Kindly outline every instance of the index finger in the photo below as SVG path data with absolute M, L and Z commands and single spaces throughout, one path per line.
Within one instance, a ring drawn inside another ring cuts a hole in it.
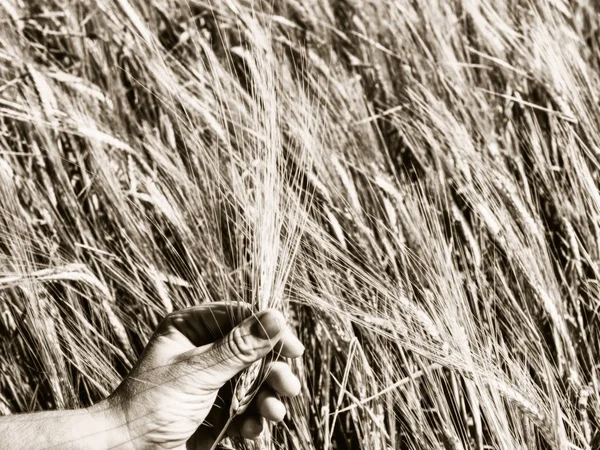
M 303 344 L 301 342 L 292 331 L 288 326 L 287 329 L 284 331 L 280 340 L 274 348 L 272 353 L 277 356 L 281 356 L 289 358 L 295 358 L 299 357 L 303 354 L 305 349 Z
M 157 329 L 156 335 L 167 335 L 171 333 L 178 332 L 188 339 L 194 346 L 199 347 L 210 343 L 222 337 L 231 331 L 233 327 L 246 318 L 252 315 L 250 307 L 247 303 L 241 302 L 211 302 L 175 311 L 166 316 Z

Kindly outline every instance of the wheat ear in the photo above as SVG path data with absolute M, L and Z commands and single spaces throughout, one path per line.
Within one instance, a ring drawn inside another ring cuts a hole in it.
M 262 371 L 263 363 L 262 358 L 252 364 L 239 375 L 234 388 L 229 413 L 229 417 L 210 450 L 215 450 L 221 441 L 235 417 L 244 413 L 253 399 L 258 390 L 260 375 Z
M 258 389 L 258 381 L 262 372 L 263 362 L 262 360 L 257 360 L 250 367 L 240 374 L 236 382 L 230 408 L 230 416 L 233 417 L 244 413 L 252 400 Z

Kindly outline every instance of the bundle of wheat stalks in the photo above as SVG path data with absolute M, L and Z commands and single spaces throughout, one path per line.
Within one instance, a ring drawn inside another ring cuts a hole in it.
M 274 0 L 3 0 L 0 4 L 0 405 L 1 414 L 88 405 L 108 394 L 132 365 L 160 318 L 174 309 L 213 300 L 247 301 L 255 311 L 276 306 L 288 316 L 308 351 L 294 367 L 303 384 L 302 396 L 290 402 L 288 418 L 263 439 L 261 449 L 598 449 L 600 344 L 600 109 L 600 8 L 590 0 Z M 238 381 L 239 409 L 261 374 L 255 367 Z

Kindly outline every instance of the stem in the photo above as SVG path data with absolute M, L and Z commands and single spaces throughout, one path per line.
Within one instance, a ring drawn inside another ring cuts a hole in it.
M 230 415 L 230 416 L 217 437 L 215 441 L 211 447 L 210 450 L 216 450 L 216 449 L 218 445 L 224 437 L 227 430 L 235 417 L 235 415 Z

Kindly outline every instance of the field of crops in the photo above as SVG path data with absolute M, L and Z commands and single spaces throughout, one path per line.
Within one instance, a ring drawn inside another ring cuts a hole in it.
M 600 449 L 600 5 L 589 0 L 6 0 L 0 4 L 0 413 L 4 414 L 90 405 L 109 394 L 130 369 L 162 316 L 176 309 L 215 300 L 248 301 L 256 311 L 273 306 L 285 312 L 307 349 L 304 357 L 292 364 L 302 383 L 302 395 L 289 402 L 287 420 L 267 432 L 257 448 L 310 450 L 377 449 Z

